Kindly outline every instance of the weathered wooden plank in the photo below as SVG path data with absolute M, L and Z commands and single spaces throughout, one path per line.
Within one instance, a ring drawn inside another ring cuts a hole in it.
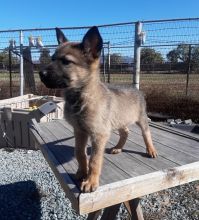
M 155 171 L 155 169 L 154 169 L 135 157 L 131 157 L 128 153 L 124 152 L 122 152 L 118 154 L 111 154 L 105 153 L 104 157 L 108 160 L 112 162 L 116 167 L 118 167 L 128 174 L 132 177 L 134 176 L 141 175 L 145 174 L 149 172 Z M 113 145 L 109 143 L 107 143 L 107 148 L 109 148 L 113 147 Z
M 28 134 L 29 130 L 28 123 L 29 117 L 27 113 L 22 114 L 20 116 L 21 120 L 20 121 L 21 126 L 22 142 L 22 146 L 20 147 L 24 148 L 28 148 L 29 146 L 29 136 Z
M 100 186 L 104 185 L 121 180 L 122 180 L 132 177 L 129 174 L 122 169 L 121 170 L 118 166 L 114 166 L 116 165 L 110 162 L 110 161 L 105 158 L 103 162 L 102 173 L 100 177 Z
M 158 152 L 159 156 L 160 156 L 174 162 L 178 164 L 184 164 L 193 162 L 198 160 L 198 157 L 184 152 L 180 151 L 176 148 L 169 147 L 163 143 L 156 142 L 154 139 L 154 145 L 156 148 Z M 142 136 L 135 133 L 130 133 L 128 139 L 128 141 L 139 145 L 145 147 L 144 142 Z M 172 147 L 172 142 L 171 145 Z
M 33 123 L 30 130 L 32 134 L 35 138 L 35 140 L 38 144 L 45 158 L 49 164 L 55 175 L 59 181 L 67 196 L 70 200 L 72 204 L 72 206 L 75 210 L 79 211 L 79 208 L 78 197 L 80 193 L 79 189 L 78 188 L 74 182 L 68 174 L 64 168 L 49 149 L 45 142 L 43 138 L 43 136 L 45 136 L 43 131 L 40 130 L 40 128 L 33 118 L 32 123 L 33 121 Z M 41 133 L 42 135 L 42 136 L 40 135 Z
M 11 115 L 11 110 L 8 106 L 8 108 L 4 108 L 4 110 L 1 115 L 2 126 L 3 134 L 5 142 L 3 141 L 5 144 L 4 148 L 5 147 L 15 147 L 15 145 L 13 139 L 13 129 L 12 118 L 10 117 Z
M 116 155 L 110 155 L 106 153 L 105 154 L 105 158 L 114 163 L 114 164 L 130 174 L 132 177 L 133 173 L 134 175 L 139 174 L 144 174 L 148 171 L 154 170 L 163 169 L 176 166 L 177 164 L 164 158 L 158 158 L 154 160 L 148 157 L 146 153 L 145 146 L 145 144 L 143 149 L 142 147 L 141 149 L 139 145 L 133 146 L 131 142 L 128 144 L 131 156 L 128 154 L 128 150 L 125 144 L 125 148 L 124 146 L 126 152 L 122 152 L 122 154 Z M 113 134 L 110 139 L 109 142 L 106 147 L 108 149 L 112 147 L 116 144 L 119 139 L 119 135 Z M 60 120 L 59 123 L 60 123 L 66 128 L 72 131 L 72 127 L 67 123 L 63 120 Z M 144 164 L 143 162 L 143 158 L 145 162 Z M 152 166 L 148 166 L 151 165 L 152 162 Z
M 3 115 L 3 111 L 0 111 L 0 124 L 1 122 L 0 127 L 0 147 L 3 148 L 1 147 L 6 147 L 7 145 L 5 138 L 5 130 L 6 132 L 5 128 L 5 124 Z
M 63 120 L 59 120 L 58 123 L 60 124 L 65 128 L 72 132 L 73 132 L 73 128 L 69 123 L 68 124 L 64 118 Z
M 59 138 L 63 139 L 67 137 L 68 135 L 70 136 L 74 136 L 73 132 L 70 131 L 63 126 L 60 122 L 62 120 L 54 120 L 56 121 L 52 121 L 49 123 L 41 123 L 40 125 L 41 129 L 43 128 L 47 128 L 48 130 L 53 132 L 53 133 L 56 137 L 56 139 L 61 139 Z
M 162 137 L 166 137 L 173 142 L 174 142 L 174 141 L 190 147 L 194 148 L 194 145 L 199 142 L 199 136 L 198 134 L 198 139 L 195 137 L 196 135 L 192 137 L 192 136 L 191 132 L 190 135 L 184 136 L 180 135 L 177 133 L 172 133 L 172 129 L 171 131 L 169 130 L 162 130 L 160 126 L 160 129 L 159 129 L 155 127 L 150 126 L 152 133 L 153 134 L 158 138 L 159 136 Z
M 173 160 L 171 159 L 176 159 L 176 151 L 175 149 L 172 153 L 172 150 L 168 149 L 165 150 L 165 146 L 162 146 L 162 148 L 160 151 L 158 148 L 160 156 L 156 159 L 154 160 L 150 158 L 144 158 L 144 160 L 145 166 L 149 166 L 156 170 L 161 169 L 163 169 L 175 166 L 182 163 L 180 154 L 180 161 Z M 142 164 L 143 162 L 143 157 L 140 156 L 143 155 L 144 157 L 145 151 L 145 147 L 142 136 L 136 135 L 133 134 L 132 140 L 129 142 L 128 140 L 124 148 L 124 152 L 125 151 L 129 152 L 127 153 L 134 157 L 133 160 L 135 160 L 134 158 L 141 160 Z M 197 160 L 195 158 L 185 155 L 183 154 L 185 153 L 182 153 L 186 163 L 187 162 L 189 163 Z M 112 140 L 115 144 L 117 141 L 115 140 L 119 138 L 115 134 L 115 138 L 114 136 Z M 136 151 L 139 153 L 140 151 L 140 155 L 132 151 Z M 142 149 L 140 146 L 140 142 L 143 147 Z M 107 157 L 115 156 L 117 155 L 113 155 L 109 156 L 109 155 Z M 124 161 L 123 159 L 120 161 Z M 63 124 L 67 125 L 66 123 Z M 173 156 L 172 157 L 172 158 L 169 157 Z M 136 140 L 136 144 L 135 142 Z M 163 152 L 162 150 L 163 148 Z
M 194 135 L 191 133 L 186 132 L 186 135 L 183 133 L 178 129 L 174 129 L 174 132 L 171 127 L 167 127 L 159 125 L 155 126 L 154 123 L 150 124 L 150 129 L 152 134 L 152 138 L 155 139 L 159 140 L 159 137 L 164 137 L 168 139 L 168 141 L 174 143 L 174 142 L 181 143 L 181 145 L 186 146 L 193 148 L 197 148 L 195 146 L 198 141 L 199 143 L 199 135 Z M 131 132 L 132 130 L 133 134 L 134 132 L 141 135 L 141 129 L 136 125 L 132 125 L 129 127 Z M 198 138 L 195 137 L 198 136 Z
M 159 132 L 164 132 L 166 131 L 177 135 L 183 137 L 181 138 L 191 139 L 199 141 L 199 137 L 198 134 L 196 134 L 185 131 L 172 127 L 169 127 L 165 125 L 156 123 L 154 122 L 150 122 L 149 124 L 152 128 L 156 128 L 157 129 L 161 131 Z
M 176 140 L 172 140 L 169 138 L 170 136 L 165 137 L 157 134 L 158 135 L 153 135 L 153 138 L 154 142 L 163 144 L 169 147 L 170 148 L 174 149 L 180 152 L 183 152 L 189 155 L 191 155 L 195 157 L 199 157 L 199 142 L 193 141 L 191 146 L 185 143 L 177 142 Z M 194 142 L 196 143 L 193 143 Z
M 138 160 L 146 166 L 154 170 L 164 169 L 173 167 L 179 165 L 179 164 L 170 160 L 166 159 L 166 158 L 161 156 L 161 152 L 157 152 L 159 153 L 159 156 L 158 157 L 154 159 L 149 157 L 146 152 L 146 149 L 142 136 L 138 136 L 136 143 L 133 135 L 132 141 L 128 139 L 124 146 L 122 154 L 125 153 L 132 159 L 130 160 Z M 111 135 L 110 142 L 114 145 L 116 144 L 115 140 L 118 136 L 118 135 L 114 133 Z
M 113 164 L 108 160 L 105 159 L 103 165 L 102 174 L 100 180 L 100 185 L 103 185 L 108 183 L 113 182 L 120 180 L 127 179 L 125 178 L 130 178 L 130 175 L 125 172 L 118 167 Z M 52 139 L 55 140 L 61 138 L 59 139 L 63 139 L 67 137 L 69 137 L 74 134 L 73 133 L 72 131 L 67 129 L 60 124 L 55 122 L 54 122 L 50 125 L 52 126 L 54 130 L 53 130 Z M 74 147 L 74 138 L 66 141 L 66 144 Z M 65 152 L 60 152 L 61 155 L 63 158 L 67 151 L 67 149 L 66 148 Z M 49 132 L 53 129 L 51 128 L 50 128 L 48 124 L 45 124 L 48 126 Z M 74 167 L 77 172 L 77 162 Z M 88 146 L 89 149 L 91 147 L 89 143 Z M 44 123 L 41 127 L 44 127 L 45 125 Z M 53 137 L 53 133 L 56 137 L 56 138 Z M 71 150 L 74 151 L 74 149 L 69 149 L 71 152 Z M 74 158 L 74 154 L 72 151 L 73 156 Z M 69 153 L 70 155 L 72 154 L 70 153 Z
M 162 171 L 158 171 L 144 175 L 128 179 L 103 186 L 99 187 L 98 190 L 92 193 L 86 193 L 80 194 L 79 201 L 79 210 L 81 214 L 92 212 L 106 207 L 130 200 L 162 190 L 183 184 L 197 180 L 199 180 L 199 162 L 193 163 L 170 169 L 167 169 Z
M 133 141 L 127 141 L 124 148 L 124 152 L 118 155 L 111 155 L 105 154 L 105 158 L 107 159 L 122 170 L 132 176 L 141 175 L 146 173 L 150 170 L 156 170 L 170 168 L 181 164 L 185 164 L 187 162 L 192 162 L 197 161 L 197 159 L 192 157 L 188 157 L 183 152 L 182 154 L 185 161 L 185 162 L 182 163 L 181 157 L 176 159 L 176 154 L 175 156 L 176 151 L 174 149 L 174 153 L 169 149 L 165 149 L 164 150 L 165 146 L 161 146 L 161 149 L 158 148 L 159 153 L 159 157 L 155 159 L 148 158 L 146 153 L 145 146 L 142 136 L 136 135 L 135 133 L 135 137 L 132 137 Z M 115 134 L 114 133 L 111 137 L 110 142 L 116 144 L 119 138 L 119 136 Z M 64 126 L 68 128 L 67 124 L 64 122 L 61 123 L 65 125 Z M 113 147 L 109 144 L 107 144 L 107 147 Z M 163 147 L 163 151 L 162 153 L 162 149 Z M 107 168 L 105 165 L 105 169 Z M 103 179 L 103 174 L 102 177 Z
M 22 136 L 20 124 L 20 118 L 18 112 L 13 112 L 12 115 L 13 120 L 14 124 L 14 135 L 15 143 L 16 147 L 20 148 L 22 145 L 22 139 L 21 135 Z
M 80 192 L 77 186 L 68 174 L 65 169 L 56 158 L 45 144 L 42 147 L 42 152 L 45 158 L 49 164 L 55 175 L 59 181 L 66 194 L 66 195 L 70 200 L 72 204 L 72 207 L 77 211 L 79 210 L 78 197 L 80 193 Z
M 65 168 L 71 176 L 73 179 L 77 169 L 77 162 L 75 158 L 74 157 L 74 138 L 71 138 L 64 142 L 58 142 L 60 143 L 56 145 L 56 147 L 52 147 L 50 148 L 57 157 L 60 162 Z M 102 185 L 120 180 L 127 179 L 125 178 L 130 178 L 130 175 L 126 174 L 127 173 L 123 171 L 108 161 L 104 160 L 101 178 L 100 179 L 100 185 Z M 58 126 L 56 123 L 52 123 L 54 129 L 53 134 L 51 133 L 50 134 L 52 138 L 52 140 L 56 140 L 58 138 L 57 140 L 67 138 L 65 137 L 72 137 L 70 136 L 74 134 L 70 131 L 62 128 L 60 124 Z M 67 162 L 67 165 L 66 163 L 69 159 L 66 158 L 73 157 L 72 161 Z M 48 126 L 49 132 L 52 130 Z M 61 144 L 61 146 L 61 150 L 59 145 L 60 144 Z M 56 138 L 53 135 L 54 134 Z M 90 147 L 90 145 L 87 146 Z
M 0 107 L 5 107 L 5 106 L 13 108 L 19 107 L 20 108 L 23 106 L 21 105 L 25 105 L 27 108 L 29 105 L 29 99 L 33 98 L 35 96 L 32 94 L 28 94 L 26 95 L 20 96 L 7 99 L 0 100 Z M 18 107 L 17 105 L 18 103 Z
M 160 155 L 159 157 L 155 159 L 155 160 L 148 157 L 146 153 L 146 149 L 142 136 L 141 136 L 139 141 L 137 143 L 133 142 L 134 143 L 127 141 L 127 142 L 124 147 L 124 152 L 121 153 L 127 153 L 129 158 L 129 155 L 133 157 L 132 160 L 133 161 L 137 160 L 137 162 L 143 164 L 142 166 L 145 166 L 149 168 L 157 170 L 161 169 L 170 168 L 178 165 L 180 164 L 176 162 L 166 158 L 165 157 Z M 109 144 L 107 144 L 107 148 L 112 147 L 116 144 L 119 139 L 119 136 L 113 133 L 109 141 L 109 143 L 113 144 L 113 146 L 112 146 Z M 70 130 L 72 130 L 72 127 L 67 123 L 63 120 L 60 120 L 60 123 L 64 125 L 63 126 Z M 139 127 L 134 125 L 136 128 L 136 129 L 140 130 L 140 128 Z M 141 166 L 139 166 L 139 169 L 141 169 Z M 105 153 L 105 157 L 107 156 Z M 131 166 L 129 167 L 132 167 L 132 163 Z M 142 147 L 139 146 L 142 145 Z M 141 135 L 141 130 L 140 133 Z M 121 165 L 120 168 L 122 167 Z
M 197 139 L 196 136 L 198 135 L 193 136 L 193 134 L 186 132 L 187 134 L 185 135 L 178 130 L 176 131 L 170 130 L 173 128 L 160 126 L 157 125 L 157 127 L 153 124 L 151 124 L 150 128 L 152 135 L 153 140 L 155 140 L 165 144 L 171 147 L 175 148 L 177 146 L 179 149 L 179 145 L 184 152 L 190 152 L 190 153 L 195 150 L 198 149 L 199 143 L 199 135 Z M 141 131 L 138 126 L 137 126 L 133 125 L 135 126 L 130 126 L 130 131 L 131 129 L 132 133 L 136 133 L 141 135 Z
M 29 120 L 27 124 L 28 125 L 28 129 L 29 143 L 29 149 L 35 150 L 38 148 L 35 148 L 35 142 L 31 134 L 30 129 L 31 122 Z
M 68 136 L 66 132 L 64 137 L 63 137 L 59 131 L 61 130 L 57 130 L 54 123 L 54 130 L 47 128 L 49 127 L 42 126 L 42 131 L 45 132 L 45 136 L 44 139 L 47 146 L 55 156 L 60 163 L 70 175 L 74 175 L 77 170 L 77 162 L 75 161 L 74 154 L 74 136 L 69 135 Z M 60 137 L 56 134 L 60 134 Z
M 161 144 L 158 146 L 160 155 L 157 160 L 143 157 L 143 152 L 145 152 L 145 147 L 142 136 L 136 133 L 131 139 L 127 141 L 124 152 L 118 155 L 111 155 L 105 154 L 104 165 L 101 178 L 103 180 L 96 192 L 80 194 L 79 199 L 79 212 L 83 214 L 84 213 L 93 212 L 100 209 L 123 202 L 151 193 L 199 179 L 199 162 L 192 163 L 181 166 L 177 166 L 176 164 L 186 163 L 188 159 L 180 156 L 177 160 L 170 157 L 170 153 L 176 152 L 175 150 Z M 60 166 L 62 167 L 64 173 L 68 175 L 67 177 L 75 184 L 75 183 L 67 172 L 75 172 L 74 170 L 70 171 L 67 166 L 68 162 L 64 162 L 65 156 L 68 152 L 65 146 L 67 144 L 74 146 L 74 139 L 65 140 L 66 137 L 71 137 L 73 134 L 73 129 L 63 121 L 56 121 L 41 125 L 44 142 L 48 143 L 47 149 L 55 158 L 57 162 L 57 165 L 52 165 L 54 169 Z M 114 134 L 107 146 L 110 147 L 118 141 L 118 135 Z M 168 168 L 162 171 L 153 171 L 156 169 L 161 169 L 161 167 Z M 49 147 L 51 144 L 55 150 L 53 154 Z M 135 152 L 134 148 L 135 146 L 138 153 L 130 152 L 132 147 Z M 194 157 L 190 157 L 189 161 L 193 162 L 197 159 Z M 138 176 L 129 179 L 129 174 Z M 130 170 L 132 165 L 135 165 L 135 169 Z M 59 172 L 58 170 L 57 173 L 58 179 L 60 179 Z M 181 153 L 184 155 L 187 157 L 187 153 Z M 164 166 L 161 165 L 163 160 Z M 70 193 L 66 190 L 67 195 Z M 172 156 L 176 158 L 176 154 Z M 143 167 L 139 170 L 139 166 Z M 75 195 L 79 195 L 80 191 Z M 49 153 L 47 152 L 47 158 Z M 74 167 L 73 163 L 71 166 Z

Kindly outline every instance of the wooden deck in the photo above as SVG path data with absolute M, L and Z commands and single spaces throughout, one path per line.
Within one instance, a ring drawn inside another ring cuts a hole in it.
M 31 131 L 35 138 L 37 145 L 41 150 L 62 186 L 66 193 L 66 196 L 71 200 L 73 207 L 81 214 L 93 212 L 97 210 L 127 201 L 155 192 L 193 181 L 199 180 L 199 136 L 179 131 L 175 129 L 158 125 L 154 123 L 150 124 L 153 140 L 159 156 L 155 159 L 148 158 L 142 136 L 139 127 L 135 126 L 130 127 L 131 131 L 127 142 L 122 153 L 116 155 L 112 155 L 105 152 L 104 158 L 104 163 L 100 180 L 100 187 L 94 193 L 81 193 L 78 186 L 79 185 L 74 176 L 77 170 L 77 162 L 74 157 L 74 142 L 73 129 L 68 123 L 63 120 L 58 120 L 46 123 L 33 124 Z M 106 147 L 107 149 L 113 147 L 119 139 L 118 135 L 115 131 L 112 135 Z M 90 144 L 88 146 L 88 153 L 91 151 Z

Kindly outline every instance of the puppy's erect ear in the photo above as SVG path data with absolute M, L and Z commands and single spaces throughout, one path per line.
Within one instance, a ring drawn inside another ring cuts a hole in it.
M 56 28 L 56 33 L 58 44 L 61 44 L 68 41 L 64 34 L 61 30 L 62 29 L 60 29 L 56 27 L 55 30 Z
M 93 27 L 89 29 L 87 33 L 85 35 L 82 41 L 83 47 L 86 53 L 87 53 L 91 54 L 93 58 L 98 58 L 100 55 L 101 50 L 103 45 L 103 41 L 97 27 L 95 26 L 93 26 Z

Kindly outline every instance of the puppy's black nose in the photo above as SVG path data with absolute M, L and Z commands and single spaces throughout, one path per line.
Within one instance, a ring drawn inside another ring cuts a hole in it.
M 40 70 L 39 74 L 41 78 L 43 78 L 47 76 L 47 71 L 45 70 L 41 71 Z

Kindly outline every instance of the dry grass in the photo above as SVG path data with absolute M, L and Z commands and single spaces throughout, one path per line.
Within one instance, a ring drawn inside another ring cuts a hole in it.
M 179 74 L 175 75 L 154 74 L 149 76 L 147 75 L 141 76 L 141 90 L 143 90 L 146 95 L 148 111 L 153 112 L 157 112 L 169 115 L 172 117 L 177 118 L 186 119 L 190 118 L 196 122 L 199 122 L 199 94 L 198 96 L 199 90 L 199 74 L 191 75 L 190 78 L 188 90 L 188 94 L 186 96 L 186 75 Z
M 147 103 L 147 108 L 149 112 L 156 112 L 171 116 L 173 118 L 189 119 L 190 117 L 194 122 L 199 122 L 199 101 L 194 98 L 186 96 L 173 96 L 163 91 L 159 93 L 154 89 L 155 90 L 150 89 L 152 90 L 145 91 Z
M 140 79 L 140 88 L 146 95 L 148 111 L 153 112 L 157 112 L 169 115 L 172 117 L 186 119 L 190 118 L 196 122 L 199 122 L 199 74 L 194 74 L 190 75 L 189 85 L 188 90 L 188 95 L 186 95 L 186 75 L 182 74 L 141 74 Z M 111 83 L 127 85 L 132 84 L 132 74 L 111 74 Z M 62 95 L 62 90 L 50 90 L 41 84 L 38 78 L 38 73 L 36 79 L 37 90 L 39 95 L 54 95 L 58 96 Z M 5 77 L 1 79 L 0 84 L 1 91 L 0 92 L 0 99 L 10 98 L 9 79 Z M 19 81 L 16 76 L 13 83 L 13 96 L 19 96 Z M 24 93 L 32 93 L 27 87 Z

